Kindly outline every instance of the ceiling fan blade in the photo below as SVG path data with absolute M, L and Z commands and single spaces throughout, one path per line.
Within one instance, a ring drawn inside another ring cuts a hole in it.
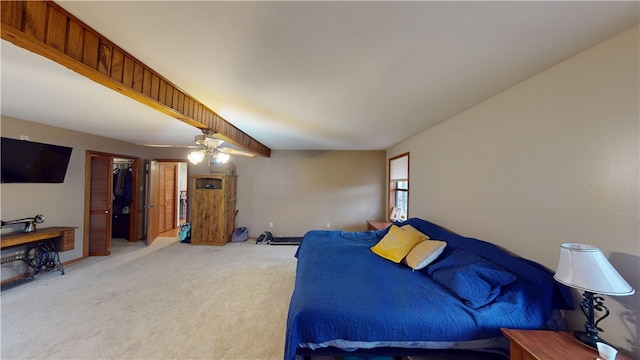
M 195 137 L 195 142 L 200 145 L 205 146 L 211 147 L 215 148 L 221 145 L 224 141 L 225 140 L 218 139 L 210 136 L 204 135 L 198 135 L 196 136 Z
M 257 157 L 257 154 L 244 150 L 227 147 L 219 147 L 221 148 L 217 148 L 217 150 L 223 153 L 231 155 L 235 155 L 249 157 L 253 158 Z

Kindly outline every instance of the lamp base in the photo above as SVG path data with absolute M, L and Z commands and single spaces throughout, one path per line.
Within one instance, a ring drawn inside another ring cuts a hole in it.
M 596 348 L 597 348 L 596 342 L 600 342 L 609 345 L 611 345 L 597 336 L 597 334 L 589 334 L 583 331 L 574 331 L 574 336 L 581 342 L 591 347 Z

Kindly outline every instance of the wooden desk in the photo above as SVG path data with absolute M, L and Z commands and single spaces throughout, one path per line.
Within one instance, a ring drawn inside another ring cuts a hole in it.
M 595 360 L 598 356 L 598 351 L 578 341 L 571 332 L 561 332 L 541 330 L 522 330 L 506 329 L 504 328 L 500 330 L 510 341 L 510 360 L 543 360 L 574 359 Z M 615 360 L 629 360 L 628 357 L 618 352 Z
M 16 232 L 2 235 L 0 239 L 1 249 L 5 249 L 22 245 L 26 246 L 25 250 L 21 253 L 7 257 L 2 257 L 2 264 L 20 260 L 26 264 L 27 266 L 24 276 L 27 276 L 31 271 L 31 277 L 42 270 L 47 271 L 58 270 L 64 275 L 64 269 L 60 261 L 59 252 L 74 249 L 75 233 L 75 227 L 50 227 L 46 228 L 38 228 L 32 232 Z
M 367 230 L 380 230 L 385 229 L 390 226 L 391 226 L 392 222 L 384 220 L 381 221 L 377 220 L 366 220 L 367 228 Z
M 1 249 L 47 240 L 54 239 L 59 239 L 58 244 L 58 251 L 65 251 L 74 249 L 75 233 L 75 227 L 49 227 L 47 228 L 37 228 L 36 231 L 27 233 L 21 232 L 16 232 L 2 235 L 0 241 L 1 245 Z

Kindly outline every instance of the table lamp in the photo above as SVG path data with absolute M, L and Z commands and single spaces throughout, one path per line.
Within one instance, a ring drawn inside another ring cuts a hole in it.
M 578 340 L 590 346 L 595 348 L 597 342 L 607 343 L 598 337 L 598 331 L 605 331 L 598 327 L 598 323 L 609 315 L 609 310 L 604 304 L 604 298 L 595 294 L 600 294 L 616 296 L 625 296 L 634 294 L 635 290 L 626 282 L 605 257 L 597 246 L 573 243 L 563 243 L 561 247 L 559 263 L 554 277 L 556 281 L 567 286 L 583 291 L 583 299 L 579 306 L 586 317 L 585 332 L 575 330 L 574 334 Z M 595 310 L 605 313 L 599 319 L 595 320 Z

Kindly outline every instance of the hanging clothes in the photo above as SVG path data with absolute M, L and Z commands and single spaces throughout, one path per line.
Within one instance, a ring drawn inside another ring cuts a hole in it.
M 121 169 L 117 169 L 116 176 L 115 175 L 114 193 L 116 196 L 120 195 L 120 196 L 124 194 L 124 186 L 125 172 L 121 171 Z
M 128 168 L 128 170 L 123 172 L 125 172 L 123 190 L 123 198 L 125 205 L 130 205 L 133 199 L 132 184 L 132 172 L 131 168 Z
M 114 169 L 113 177 L 113 186 L 114 204 L 119 205 L 130 205 L 133 199 L 132 184 L 132 172 L 130 166 L 127 168 L 118 167 Z

